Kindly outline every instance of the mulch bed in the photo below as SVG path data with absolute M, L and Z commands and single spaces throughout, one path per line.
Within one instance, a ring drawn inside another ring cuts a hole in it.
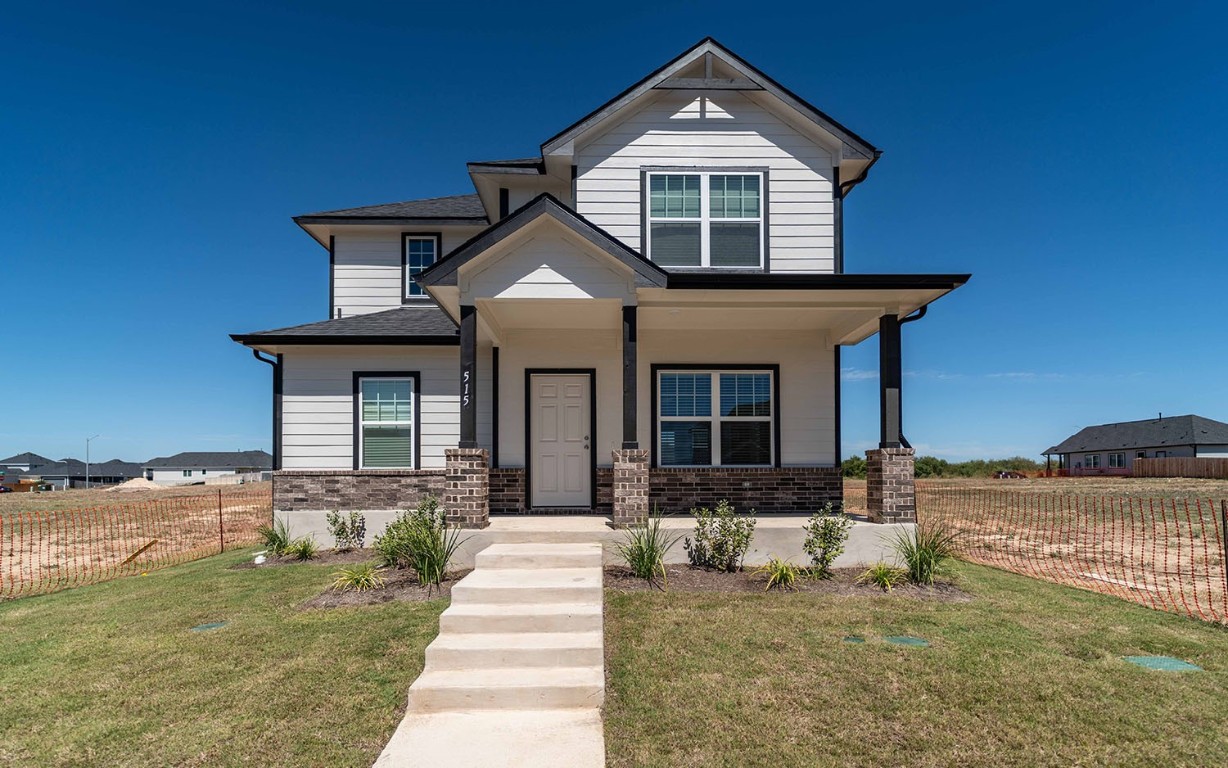
M 466 570 L 449 573 L 440 586 L 429 588 L 419 583 L 413 571 L 406 569 L 387 569 L 383 573 L 387 583 L 382 588 L 357 592 L 352 590 L 338 591 L 327 589 L 319 595 L 306 601 L 299 606 L 300 610 L 320 609 L 381 604 L 391 602 L 418 602 L 441 599 L 450 599 L 451 586 L 468 574 L 471 570 Z
M 687 565 L 668 565 L 666 569 L 668 580 L 666 585 L 659 578 L 651 582 L 636 577 L 625 566 L 606 566 L 605 571 L 605 588 L 627 591 L 661 590 L 663 585 L 666 591 L 689 592 L 744 593 L 765 592 L 767 577 L 750 569 L 739 572 L 729 573 Z M 833 569 L 833 578 L 828 580 L 801 578 L 795 584 L 797 592 L 827 594 L 841 596 L 880 596 L 885 593 L 876 585 L 855 583 L 863 569 Z M 931 587 L 921 587 L 904 583 L 893 588 L 890 595 L 896 597 L 945 602 L 968 602 L 974 597 L 953 584 L 940 582 Z M 783 593 L 790 590 L 774 589 L 772 593 Z

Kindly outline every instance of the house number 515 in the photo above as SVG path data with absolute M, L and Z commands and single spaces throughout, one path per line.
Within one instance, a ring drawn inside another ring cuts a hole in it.
M 464 370 L 462 376 L 462 407 L 468 407 L 470 403 L 470 384 L 471 374 L 470 370 Z

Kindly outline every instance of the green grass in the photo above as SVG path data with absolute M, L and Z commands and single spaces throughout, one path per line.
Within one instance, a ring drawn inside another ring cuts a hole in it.
M 1228 630 L 1132 605 L 1115 599 L 976 566 L 960 565 L 963 585 L 976 599 L 965 603 L 924 602 L 898 596 L 842 597 L 808 594 L 607 593 L 608 688 L 606 710 L 607 755 L 611 766 L 885 766 L 1228 765 Z M 1145 670 L 1122 661 L 1120 655 L 1171 655 L 1204 667 L 1202 673 L 1167 673 Z M 917 635 L 932 642 L 928 649 L 893 646 L 880 641 L 887 635 Z M 866 644 L 843 643 L 846 635 L 865 635 Z
M 233 572 L 227 567 L 250 556 L 246 553 L 229 553 L 177 567 L 50 595 L 0 604 L 0 765 L 78 766 L 222 765 L 370 766 L 400 719 L 409 685 L 421 670 L 424 647 L 436 633 L 444 600 L 303 612 L 295 606 L 329 587 L 334 567 L 306 564 Z M 195 634 L 190 627 L 213 621 L 229 622 L 224 628 Z

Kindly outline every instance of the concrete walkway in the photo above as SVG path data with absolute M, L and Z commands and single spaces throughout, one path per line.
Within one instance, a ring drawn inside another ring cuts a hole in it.
M 450 768 L 513 766 L 594 768 L 604 765 L 604 743 L 600 710 L 604 695 L 601 544 L 593 543 L 497 543 L 476 554 L 475 570 L 452 588 L 452 603 L 440 617 L 440 634 L 426 649 L 424 671 L 410 687 L 408 712 L 375 764 L 376 768 L 446 765 Z

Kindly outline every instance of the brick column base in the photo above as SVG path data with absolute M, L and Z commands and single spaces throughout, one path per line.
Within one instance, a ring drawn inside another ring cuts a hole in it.
M 445 450 L 446 465 L 443 502 L 448 522 L 464 528 L 486 528 L 489 524 L 489 471 L 488 450 L 479 448 L 457 448 Z
M 649 484 L 648 451 L 644 449 L 615 449 L 613 453 L 613 522 L 616 527 L 624 527 L 644 523 L 647 519 L 649 512 Z
M 871 523 L 900 523 L 916 521 L 914 466 L 914 450 L 909 448 L 882 448 L 866 451 L 867 471 L 867 516 Z

